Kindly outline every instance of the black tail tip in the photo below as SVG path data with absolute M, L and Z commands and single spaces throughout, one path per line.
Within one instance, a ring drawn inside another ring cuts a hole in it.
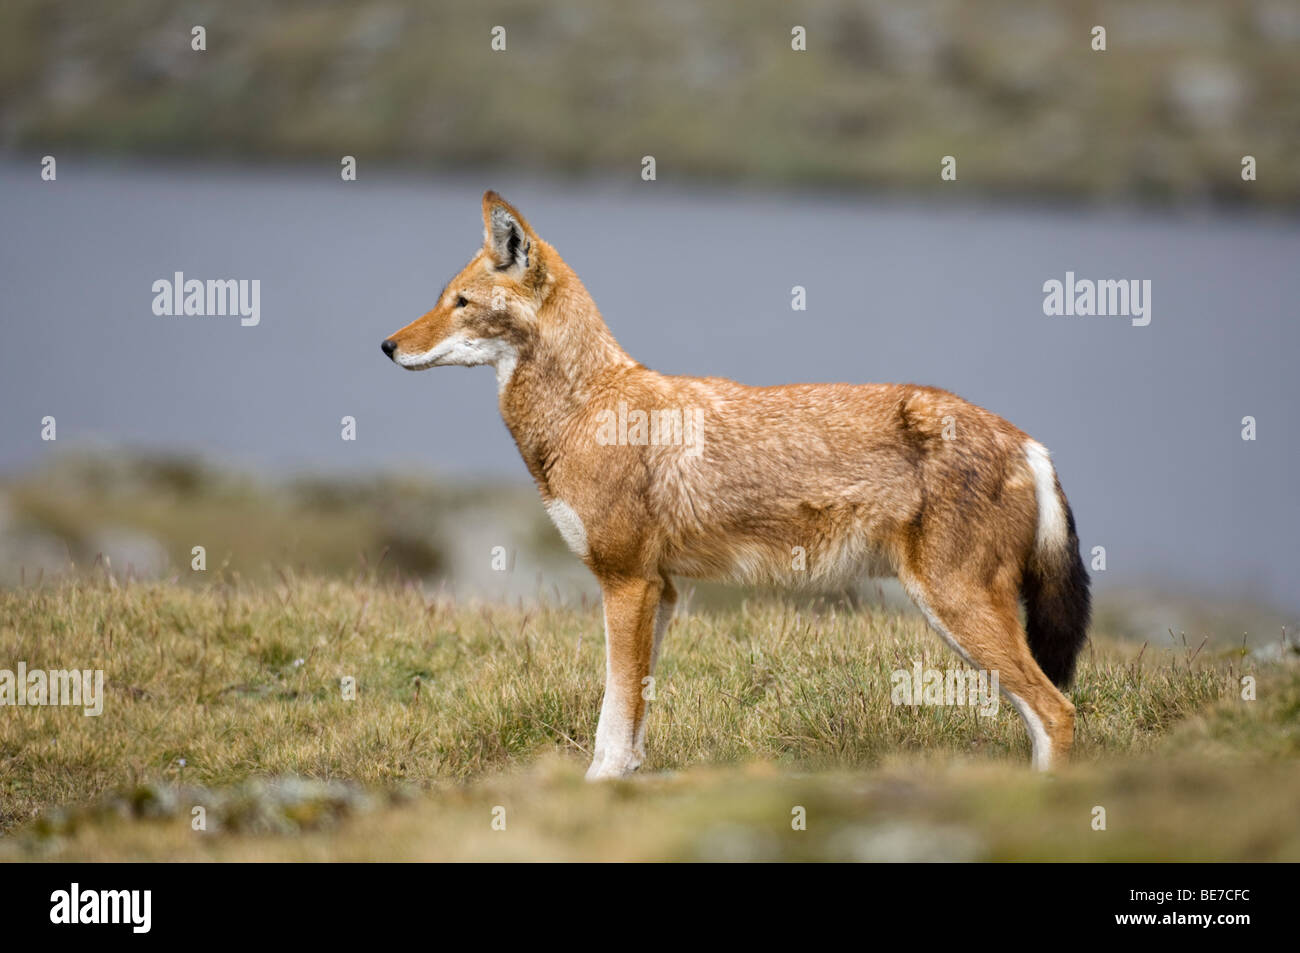
M 1077 550 L 1077 543 L 1072 539 L 1069 554 L 1062 564 L 1054 569 L 1032 568 L 1026 574 L 1023 591 L 1027 615 L 1026 632 L 1031 653 L 1044 674 L 1060 689 L 1068 688 L 1073 679 L 1078 655 L 1086 642 L 1091 612 L 1090 579 Z

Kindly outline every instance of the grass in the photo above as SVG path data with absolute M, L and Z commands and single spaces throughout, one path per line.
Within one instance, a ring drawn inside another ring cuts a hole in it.
M 990 718 L 966 708 L 892 706 L 891 671 L 957 664 L 917 617 L 883 610 L 799 609 L 775 601 L 749 602 L 737 611 L 690 614 L 674 622 L 659 673 L 643 774 L 630 782 L 591 787 L 580 780 L 594 732 L 603 665 L 599 607 L 465 605 L 363 575 L 350 581 L 285 576 L 275 585 L 123 583 L 101 574 L 0 592 L 0 667 L 104 669 L 106 702 L 99 718 L 64 708 L 0 708 L 0 858 L 130 859 L 699 858 L 1300 858 L 1300 829 L 1288 798 L 1300 779 L 1300 677 L 1290 659 L 1265 664 L 1244 653 L 1123 646 L 1098 635 L 1085 654 L 1073 696 L 1080 715 L 1075 762 L 1052 779 L 1030 775 L 1025 730 L 1008 704 Z M 211 825 L 201 836 L 190 828 L 194 804 L 211 810 Z M 1239 700 L 1242 673 L 1258 678 L 1258 701 Z M 808 808 L 808 832 L 789 828 L 794 804 Z M 1090 829 L 1096 804 L 1110 812 L 1109 833 Z M 506 832 L 492 829 L 492 808 L 505 808 Z M 356 679 L 356 700 L 342 698 L 343 677 Z

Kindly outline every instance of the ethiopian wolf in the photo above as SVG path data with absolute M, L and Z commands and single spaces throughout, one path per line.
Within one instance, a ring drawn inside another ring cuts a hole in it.
M 491 190 L 483 196 L 484 246 L 446 288 L 434 309 L 383 341 L 382 351 L 404 369 L 491 364 L 497 372 L 500 411 L 566 545 L 594 572 L 603 593 L 606 646 L 606 685 L 588 779 L 622 777 L 643 763 L 647 703 L 641 687 L 654 668 L 676 601 L 673 575 L 748 583 L 827 584 L 867 575 L 896 575 L 938 634 L 971 666 L 999 674 L 999 685 L 1028 725 L 1035 767 L 1045 769 L 1068 752 L 1073 740 L 1074 708 L 1058 688 L 1068 686 L 1089 618 L 1089 579 L 1079 555 L 1074 521 L 1046 449 L 1007 421 L 940 389 L 896 384 L 800 384 L 754 388 L 723 379 L 664 375 L 644 367 L 622 351 L 578 277 L 512 206 Z M 691 441 L 652 433 L 653 414 L 692 422 Z M 1027 609 L 1027 627 L 1019 619 L 1021 599 Z

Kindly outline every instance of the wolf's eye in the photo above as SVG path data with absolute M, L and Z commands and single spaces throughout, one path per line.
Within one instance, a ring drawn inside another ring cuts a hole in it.
M 456 308 L 462 308 L 467 306 L 469 302 L 463 295 L 457 297 L 456 304 Z

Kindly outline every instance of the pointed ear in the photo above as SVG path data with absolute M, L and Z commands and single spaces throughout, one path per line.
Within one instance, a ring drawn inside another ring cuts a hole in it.
M 497 193 L 489 190 L 483 196 L 482 205 L 485 233 L 485 249 L 497 269 L 504 271 L 517 270 L 521 274 L 528 269 L 535 236 L 523 217 Z

